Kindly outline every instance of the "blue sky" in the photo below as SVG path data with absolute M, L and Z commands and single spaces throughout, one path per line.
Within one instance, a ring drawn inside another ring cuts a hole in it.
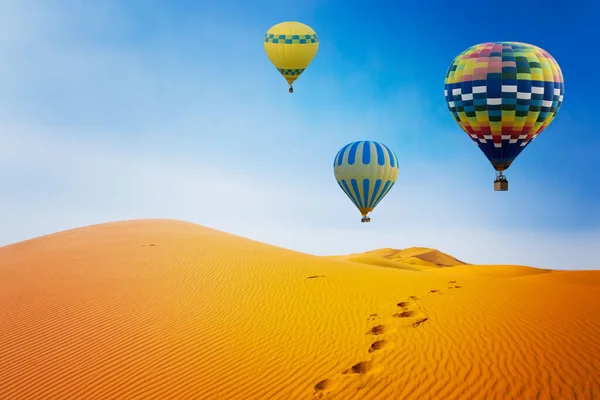
M 136 218 L 171 218 L 182 219 L 292 249 L 315 254 L 341 254 L 385 247 L 433 246 L 466 261 L 476 263 L 511 263 L 563 269 L 600 268 L 594 254 L 600 239 L 600 169 L 596 161 L 600 151 L 596 109 L 598 84 L 591 76 L 600 59 L 597 48 L 599 5 L 593 3 L 503 2 L 366 2 L 305 0 L 291 5 L 273 0 L 125 1 L 82 2 L 71 0 L 5 0 L 0 3 L 0 186 L 0 245 L 89 224 Z M 565 98 L 557 118 L 519 157 L 507 172 L 511 189 L 505 193 L 493 192 L 494 171 L 484 156 L 452 119 L 443 98 L 444 73 L 454 57 L 472 44 L 498 40 L 530 42 L 544 48 L 560 63 L 565 79 Z M 390 146 L 400 158 L 400 174 L 396 185 L 373 213 L 371 224 L 360 224 L 360 215 L 333 179 L 332 160 L 339 148 L 353 140 L 378 140 Z M 262 40 L 268 27 L 283 20 L 299 20 L 314 28 L 320 39 L 319 53 L 289 95 L 285 81 L 265 57 Z

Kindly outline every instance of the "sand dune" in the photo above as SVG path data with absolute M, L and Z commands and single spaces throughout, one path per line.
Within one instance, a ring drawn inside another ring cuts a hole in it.
M 402 249 L 404 250 L 386 248 L 370 251 L 363 253 L 338 256 L 330 256 L 326 258 L 341 261 L 345 261 L 408 270 L 421 271 L 433 268 L 440 268 L 452 266 L 464 265 L 466 264 L 449 255 L 434 249 L 417 247 Z
M 453 276 L 457 275 L 463 275 L 476 277 L 509 278 L 552 272 L 550 270 L 525 266 L 509 265 L 475 265 L 465 263 L 449 255 L 434 249 L 415 247 L 402 250 L 387 248 L 370 251 L 363 253 L 340 256 L 330 256 L 326 258 L 334 260 L 351 262 L 383 267 L 416 271 L 426 271 Z
M 324 258 L 345 262 L 349 262 L 375 266 L 399 269 L 414 271 L 422 271 L 428 268 L 423 266 L 405 263 L 366 253 L 361 254 L 354 254 L 343 256 L 329 256 Z
M 471 266 L 433 249 L 379 250 L 357 257 L 370 262 L 352 262 L 298 253 L 181 221 L 145 220 L 105 224 L 63 232 L 0 248 L 0 399 L 403 399 L 600 399 L 600 271 L 556 272 L 509 266 Z M 385 260 L 412 268 L 382 268 L 378 260 Z

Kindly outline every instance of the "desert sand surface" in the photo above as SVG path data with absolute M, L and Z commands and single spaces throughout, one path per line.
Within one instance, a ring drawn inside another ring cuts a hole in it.
M 185 222 L 169 220 L 137 220 L 90 226 L 41 237 L 0 248 L 0 400 L 48 399 L 532 399 L 600 399 L 600 271 L 552 271 L 523 266 L 473 266 L 431 248 L 386 249 L 346 256 L 319 257 L 287 250 Z
M 329 256 L 325 258 L 336 260 L 367 264 L 408 270 L 419 271 L 435 268 L 464 265 L 467 264 L 449 255 L 433 249 L 418 247 L 414 247 L 402 250 L 386 248 L 370 251 L 364 253 L 339 256 Z

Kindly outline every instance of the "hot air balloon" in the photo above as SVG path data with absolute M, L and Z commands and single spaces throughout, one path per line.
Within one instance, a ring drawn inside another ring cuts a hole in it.
M 301 75 L 311 62 L 315 56 L 317 52 L 319 44 L 317 36 L 314 30 L 309 26 L 299 22 L 282 22 L 271 27 L 267 32 L 265 36 L 264 45 L 265 52 L 272 63 L 284 77 L 289 85 L 289 92 L 293 94 L 293 88 L 292 83 Z
M 356 141 L 346 145 L 339 150 L 334 159 L 334 175 L 340 187 L 350 199 L 362 214 L 361 222 L 371 222 L 367 214 L 372 211 L 391 189 L 396 181 L 399 169 L 397 156 L 386 145 L 373 141 Z
M 552 122 L 559 110 L 563 101 L 564 89 L 563 75 L 559 66 L 552 56 L 544 50 L 531 44 L 516 42 L 487 42 L 470 47 L 458 55 L 451 64 L 446 75 L 444 92 L 448 107 L 455 120 L 479 147 L 497 172 L 493 188 L 497 191 L 508 191 L 508 182 L 503 173 L 523 150 Z

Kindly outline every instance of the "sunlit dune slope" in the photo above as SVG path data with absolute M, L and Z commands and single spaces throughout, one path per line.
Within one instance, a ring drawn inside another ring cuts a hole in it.
M 361 253 L 342 256 L 329 256 L 330 259 L 384 267 L 416 271 L 427 271 L 451 276 L 458 275 L 477 277 L 510 278 L 552 272 L 549 270 L 525 266 L 507 265 L 475 265 L 465 263 L 449 255 L 434 249 L 415 247 L 401 250 L 386 248 Z
M 51 235 L 0 248 L 0 399 L 343 399 L 600 399 L 600 287 L 579 282 L 600 282 L 599 271 L 575 273 L 555 272 L 499 279 L 460 272 L 469 265 L 414 271 L 306 255 L 184 222 L 165 220 L 139 220 L 92 226 Z M 432 258 L 418 258 L 431 249 L 370 254 L 396 261 L 396 255 L 432 263 Z M 454 277 L 438 271 L 455 269 Z
M 348 262 L 357 263 L 368 265 L 415 271 L 421 271 L 429 268 L 423 266 L 399 262 L 394 260 L 387 259 L 379 256 L 366 253 L 360 254 L 352 254 L 344 256 L 330 256 L 324 257 L 329 259 Z
M 462 262 L 449 255 L 434 249 L 418 247 L 412 247 L 402 250 L 387 248 L 379 249 L 363 253 L 340 256 L 333 256 L 329 258 L 345 261 L 409 270 L 421 271 L 432 268 L 437 268 L 461 265 L 466 265 Z

